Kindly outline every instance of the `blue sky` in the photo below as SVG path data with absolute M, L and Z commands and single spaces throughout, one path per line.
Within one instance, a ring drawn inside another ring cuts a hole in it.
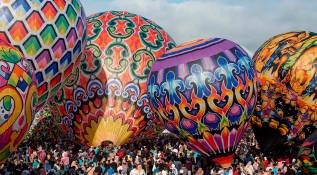
M 252 52 L 253 52 L 265 41 L 269 38 L 277 34 L 290 31 L 305 30 L 313 31 L 317 32 L 317 9 L 317 1 L 313 0 L 81 0 L 87 14 L 88 15 L 99 12 L 113 10 L 125 10 L 151 19 L 161 26 L 179 43 L 205 37 L 220 37 L 230 39 L 239 43 Z

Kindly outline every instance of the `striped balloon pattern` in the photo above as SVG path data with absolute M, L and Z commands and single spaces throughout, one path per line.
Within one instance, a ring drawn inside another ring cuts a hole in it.
M 156 58 L 160 57 L 166 50 L 176 45 L 175 43 L 163 29 L 152 21 L 143 17 L 124 11 L 108 11 L 110 12 L 99 13 L 88 17 L 88 27 L 87 46 L 79 66 L 66 81 L 64 86 L 54 99 L 58 110 L 61 114 L 64 128 L 75 136 L 77 140 L 86 145 L 93 146 L 98 146 L 104 141 L 110 141 L 117 145 L 121 145 L 141 135 L 153 134 L 155 129 L 156 121 L 150 110 L 146 90 L 146 81 L 152 65 Z
M 10 156 L 11 152 L 16 150 L 18 146 L 23 140 L 29 129 L 35 113 L 35 108 L 37 104 L 37 87 L 36 87 L 34 74 L 30 66 L 24 58 L 21 52 L 11 45 L 1 40 L 0 41 L 0 163 L 2 163 Z
M 213 157 L 215 162 L 225 167 L 230 166 L 235 149 L 248 125 L 248 120 L 252 113 L 256 100 L 256 91 L 254 63 L 245 51 L 240 46 L 229 40 L 218 38 L 212 39 L 202 39 L 180 45 L 170 50 L 155 62 L 151 70 L 148 80 L 148 91 L 151 109 L 159 116 L 168 130 L 177 135 L 192 147 L 207 156 Z
M 265 151 L 280 151 L 283 145 L 288 148 L 299 145 L 316 129 L 317 113 L 317 70 L 316 66 L 317 54 L 317 34 L 312 32 L 303 31 L 301 32 L 290 32 L 281 34 L 273 37 L 266 42 L 258 49 L 253 58 L 255 62 L 258 80 L 258 99 L 254 115 L 252 118 L 252 125 L 257 139 L 261 147 Z
M 49 97 L 53 96 L 58 90 L 62 86 L 62 82 L 67 78 L 78 64 L 80 56 L 85 46 L 86 30 L 86 17 L 82 6 L 79 0 L 0 0 L 0 39 L 4 40 L 18 48 L 31 63 L 31 65 L 35 71 L 36 81 L 38 87 L 39 101 L 39 107 L 44 105 Z

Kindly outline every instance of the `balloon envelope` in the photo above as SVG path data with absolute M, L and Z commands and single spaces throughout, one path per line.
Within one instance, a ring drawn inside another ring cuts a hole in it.
M 22 53 L 12 46 L 4 41 L 0 40 L 0 164 L 9 156 L 11 152 L 16 150 L 18 146 L 23 140 L 29 129 L 32 122 L 37 101 L 37 89 L 34 81 L 35 78 L 30 66 L 23 57 Z
M 65 83 L 65 86 L 55 99 L 62 116 L 64 125 L 84 144 L 91 146 L 98 146 L 104 141 L 110 141 L 117 145 L 121 145 L 127 142 L 131 138 L 137 137 L 141 132 L 151 128 L 147 126 L 153 122 L 153 116 L 150 111 L 146 91 L 146 78 L 155 59 L 161 55 L 169 48 L 175 45 L 173 41 L 163 29 L 153 22 L 143 17 L 131 13 L 125 12 L 110 11 L 93 15 L 88 18 L 88 43 L 79 67 Z
M 316 63 L 317 53 L 317 35 L 313 32 L 291 32 L 278 35 L 270 39 L 266 42 L 258 49 L 253 58 L 255 62 L 258 80 L 258 99 L 254 115 L 252 118 L 252 126 L 260 146 L 265 151 L 286 151 L 286 147 L 298 145 L 315 130 L 317 113 L 316 87 L 317 83 Z
M 62 0 L 56 0 L 6 1 L 2 0 L 0 4 L 0 14 L 2 17 L 0 20 L 0 39 L 7 41 L 20 49 L 35 71 L 36 81 L 38 87 L 39 107 L 45 103 L 50 96 L 54 95 L 61 86 L 63 81 L 70 75 L 77 62 L 85 45 L 86 31 L 86 20 L 83 8 L 79 0 L 74 0 L 68 1 Z
M 226 39 L 215 38 L 213 39 L 203 39 L 183 44 L 174 48 L 167 52 L 155 62 L 151 70 L 148 81 L 148 90 L 151 108 L 163 120 L 165 128 L 177 135 L 187 143 L 191 147 L 207 156 L 212 157 L 214 161 L 224 167 L 229 167 L 233 158 L 235 149 L 241 138 L 248 124 L 248 120 L 253 110 L 253 107 L 256 101 L 256 88 L 254 78 L 255 74 L 253 61 L 243 49 L 238 45 Z

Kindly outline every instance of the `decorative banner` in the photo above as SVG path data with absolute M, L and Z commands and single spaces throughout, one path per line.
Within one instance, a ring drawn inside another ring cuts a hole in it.
M 0 40 L 0 163 L 2 163 L 9 157 L 11 152 L 16 150 L 18 146 L 23 140 L 29 129 L 33 119 L 32 117 L 35 113 L 35 108 L 37 104 L 37 88 L 35 84 L 35 78 L 30 66 L 23 58 L 22 53 L 12 46 L 4 41 Z
M 86 17 L 82 6 L 78 0 L 71 0 L 66 1 L 62 0 L 33 0 L 29 1 L 25 0 L 8 1 L 2 0 L 0 3 L 1 16 L 0 21 L 0 39 L 8 42 L 17 47 L 31 63 L 36 76 L 36 82 L 38 87 L 39 103 L 39 107 L 43 106 L 49 97 L 54 95 L 61 86 L 63 81 L 68 77 L 76 66 L 76 62 L 80 60 L 81 53 L 85 46 L 86 34 Z
M 289 32 L 273 37 L 263 44 L 257 51 L 253 58 L 255 62 L 258 75 L 258 99 L 255 112 L 252 118 L 252 126 L 260 146 L 262 150 L 267 152 L 272 151 L 277 152 L 288 150 L 286 147 L 298 145 L 314 131 L 316 127 L 317 109 L 316 111 L 317 103 L 316 97 L 317 91 L 317 75 L 316 71 L 317 45 L 317 34 L 310 32 Z
M 117 145 L 121 145 L 128 142 L 129 138 L 135 138 L 139 136 L 141 132 L 146 132 L 153 133 L 155 122 L 154 117 L 150 111 L 146 91 L 146 80 L 153 62 L 168 49 L 175 45 L 174 42 L 163 29 L 153 22 L 143 17 L 126 12 L 111 11 L 93 15 L 88 18 L 88 39 L 87 46 L 79 67 L 65 83 L 65 87 L 58 93 L 54 100 L 60 112 L 64 126 L 72 134 L 84 144 L 91 146 L 98 146 L 104 141 L 110 141 Z
M 224 167 L 230 167 L 236 147 L 248 125 L 248 120 L 252 113 L 256 100 L 256 94 L 255 73 L 253 61 L 243 49 L 238 45 L 226 39 L 215 38 L 213 39 L 202 39 L 187 43 L 170 50 L 155 62 L 151 70 L 148 81 L 148 93 L 150 97 L 150 102 L 151 108 L 163 121 L 165 127 L 171 132 L 177 135 L 186 142 L 189 146 L 207 156 L 212 157 L 214 161 Z

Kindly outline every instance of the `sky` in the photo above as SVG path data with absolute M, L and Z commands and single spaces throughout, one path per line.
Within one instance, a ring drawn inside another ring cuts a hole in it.
M 317 0 L 81 0 L 87 15 L 99 12 L 114 10 L 122 10 L 137 14 L 153 20 L 167 31 L 170 35 L 178 44 L 196 39 L 210 37 L 219 37 L 229 39 L 238 43 L 244 47 L 252 53 L 256 51 L 258 47 L 272 36 L 282 33 L 292 31 L 300 31 L 304 30 L 317 32 Z

